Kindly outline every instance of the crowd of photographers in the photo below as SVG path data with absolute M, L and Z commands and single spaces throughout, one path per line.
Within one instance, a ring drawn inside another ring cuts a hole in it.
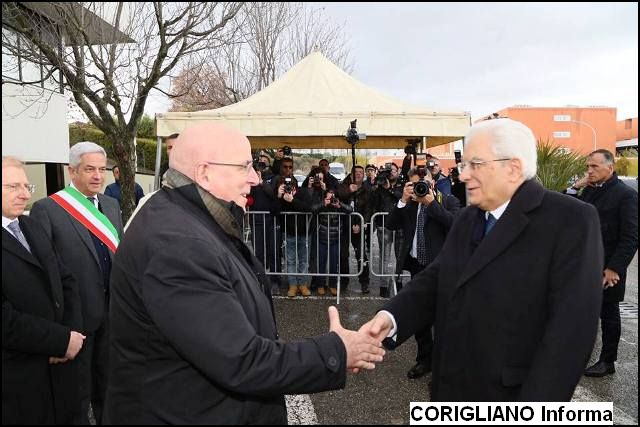
M 272 164 L 268 155 L 262 154 L 253 162 L 261 183 L 251 189 L 249 210 L 250 241 L 256 256 L 272 274 L 274 289 L 287 289 L 288 297 L 318 295 L 337 295 L 337 275 L 349 275 L 351 244 L 357 262 L 358 280 L 362 294 L 370 293 L 369 249 L 374 230 L 380 252 L 375 271 L 381 274 L 380 296 L 388 298 L 392 277 L 406 269 L 412 276 L 434 258 L 457 210 L 465 204 L 465 186 L 457 178 L 457 168 L 450 170 L 449 176 L 442 173 L 438 159 L 429 155 L 424 159 L 411 162 L 412 153 L 408 153 L 402 167 L 394 163 L 387 163 L 381 169 L 371 164 L 364 167 L 357 165 L 347 177 L 341 182 L 330 173 L 329 162 L 324 158 L 311 169 L 301 184 L 294 175 L 294 162 L 290 147 L 285 146 L 278 151 Z M 340 285 L 342 290 L 348 289 L 348 280 Z M 392 249 L 397 263 L 393 264 Z M 408 214 L 408 220 L 400 219 Z

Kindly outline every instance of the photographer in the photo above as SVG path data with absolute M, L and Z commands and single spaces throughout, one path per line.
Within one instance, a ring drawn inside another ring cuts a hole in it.
M 311 201 L 312 211 L 314 215 L 311 228 L 312 254 L 310 258 L 310 270 L 320 273 L 329 273 L 333 275 L 329 279 L 329 289 L 333 297 L 337 295 L 337 276 L 339 269 L 339 251 L 340 237 L 343 236 L 341 224 L 346 220 L 336 213 L 352 213 L 351 207 L 340 201 L 335 195 L 334 190 L 327 189 L 323 181 L 323 174 L 319 168 L 314 168 L 310 177 Z M 321 296 L 325 295 L 326 276 L 313 276 L 311 288 L 316 290 L 317 294 Z M 327 270 L 327 261 L 329 266 Z
M 394 189 L 391 183 L 392 177 L 397 184 L 398 166 L 393 167 L 393 163 L 387 163 L 384 168 L 377 174 L 374 188 L 370 195 L 367 217 L 370 218 L 376 213 L 385 212 L 390 214 L 399 199 L 394 193 Z M 393 272 L 393 265 L 391 257 L 391 249 L 394 240 L 393 231 L 389 229 L 388 224 L 389 220 L 389 216 L 377 215 L 373 224 L 375 228 L 380 251 L 378 271 L 387 274 Z M 380 292 L 381 297 L 389 297 L 389 286 L 391 282 L 391 277 L 383 277 Z M 396 250 L 396 258 L 398 255 L 398 250 Z
M 265 170 L 258 162 L 254 162 L 254 167 L 259 179 L 259 184 L 251 187 L 250 194 L 252 203 L 248 208 L 248 212 L 269 212 L 269 214 L 253 214 L 249 215 L 249 223 L 252 233 L 252 244 L 256 258 L 262 263 L 264 268 L 272 272 L 281 272 L 280 262 L 281 258 L 281 248 L 274 245 L 274 235 L 275 231 L 274 216 L 278 214 L 279 204 L 269 183 L 265 182 L 262 171 Z M 272 292 L 276 295 L 282 286 L 282 280 L 281 276 L 271 276 L 271 281 L 273 285 Z
M 289 286 L 287 297 L 295 297 L 299 291 L 302 296 L 310 296 L 307 258 L 307 237 L 308 233 L 306 216 L 302 214 L 290 215 L 280 213 L 280 227 L 283 232 L 286 252 L 285 256 L 286 260 Z M 298 184 L 295 177 L 280 176 L 276 194 L 279 201 L 279 212 L 304 212 L 309 211 L 310 201 L 308 191 L 298 191 Z M 293 167 L 293 160 L 284 158 L 282 168 L 285 169 L 290 161 L 291 171 Z M 298 273 L 293 275 L 290 273 Z
M 460 174 L 458 169 L 459 168 L 455 167 L 450 169 L 450 173 L 449 175 L 451 179 L 452 183 L 452 194 L 459 200 L 462 207 L 467 206 L 466 197 L 466 184 L 460 180 L 459 176 Z
M 321 159 L 318 164 L 319 172 L 321 172 L 323 177 L 323 181 L 326 186 L 326 190 L 336 190 L 340 183 L 337 178 L 333 176 L 330 172 L 329 162 L 325 159 Z M 304 188 L 308 187 L 309 181 L 309 177 L 314 175 L 313 170 L 305 180 L 302 185 Z M 312 168 L 316 170 L 316 167 Z
M 376 166 L 372 164 L 368 164 L 365 168 L 366 179 L 365 180 L 363 185 L 364 185 L 366 190 L 368 191 L 372 191 L 375 189 L 376 183 L 376 178 L 378 171 Z
M 448 232 L 460 207 L 459 201 L 453 196 L 442 193 L 433 184 L 433 180 L 428 169 L 423 166 L 419 166 L 409 171 L 409 181 L 405 185 L 402 197 L 391 212 L 388 225 L 392 229 L 403 229 L 404 235 L 404 240 L 401 252 L 396 267 L 396 271 L 399 275 L 403 269 L 408 270 L 412 278 L 432 262 L 441 250 Z M 411 379 L 420 377 L 431 371 L 433 341 L 431 333 L 431 325 L 415 334 L 418 345 L 417 363 L 409 370 L 407 375 Z
M 438 158 L 430 155 L 430 159 L 427 160 L 427 168 L 429 171 L 435 184 L 435 186 L 439 192 L 449 195 L 453 194 L 452 193 L 451 182 L 448 177 L 443 174 L 440 167 L 440 162 Z
M 288 146 L 284 146 L 278 149 L 276 153 L 272 166 L 272 170 L 274 174 L 282 174 L 281 169 L 282 164 L 284 159 L 293 159 L 292 152 L 291 148 Z
M 369 194 L 364 185 L 364 169 L 360 166 L 356 165 L 353 169 L 355 173 L 355 177 L 352 176 L 353 172 L 347 176 L 338 189 L 338 198 L 342 201 L 350 205 L 354 210 L 362 215 L 364 220 L 362 225 L 359 218 L 353 220 L 351 224 L 351 241 L 357 261 L 357 267 L 359 271 L 362 267 L 362 272 L 359 276 L 362 294 L 369 294 L 369 272 L 367 251 L 368 241 L 365 225 L 369 220 L 367 216 L 367 207 L 369 198 Z M 341 272 L 345 272 L 342 268 L 348 273 L 349 264 L 348 259 L 349 250 L 347 244 L 341 249 Z M 364 237 L 364 252 L 361 254 L 361 246 L 363 242 Z

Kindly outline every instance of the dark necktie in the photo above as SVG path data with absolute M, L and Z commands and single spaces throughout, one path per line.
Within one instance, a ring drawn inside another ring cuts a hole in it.
M 94 196 L 89 196 L 91 197 L 87 197 L 87 201 L 88 200 L 93 204 L 91 205 L 96 206 L 95 200 L 96 202 L 96 197 Z M 99 202 L 99 200 L 97 206 L 99 211 L 102 212 L 101 206 Z
M 416 229 L 417 237 L 417 259 L 420 264 L 424 266 L 427 264 L 427 257 L 425 237 L 426 211 L 426 207 L 422 204 L 419 204 L 418 207 L 419 211 L 418 216 Z
M 20 228 L 18 220 L 16 220 L 8 224 L 8 227 L 16 238 L 22 245 L 27 251 L 31 253 L 30 247 L 25 237 Z
M 486 236 L 491 230 L 494 226 L 496 224 L 497 220 L 493 215 L 489 213 L 488 217 L 485 224 L 484 235 Z

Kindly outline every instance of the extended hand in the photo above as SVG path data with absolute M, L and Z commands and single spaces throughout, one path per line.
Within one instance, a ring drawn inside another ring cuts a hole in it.
M 365 334 L 345 329 L 341 326 L 338 312 L 336 307 L 332 306 L 328 308 L 328 313 L 330 324 L 330 331 L 337 333 L 344 343 L 347 353 L 347 368 L 356 371 L 360 369 L 375 369 L 375 362 L 381 362 L 385 353 L 380 340 L 375 339 Z
M 393 327 L 393 323 L 390 318 L 387 314 L 382 312 L 378 312 L 370 321 L 361 326 L 359 331 L 368 335 L 376 340 L 380 342 L 386 338 Z

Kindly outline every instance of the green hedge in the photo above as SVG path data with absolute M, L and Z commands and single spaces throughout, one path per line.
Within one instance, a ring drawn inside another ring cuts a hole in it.
M 81 126 L 73 125 L 69 127 L 69 137 L 71 146 L 78 142 L 85 141 L 91 141 L 103 147 L 107 153 L 108 159 L 116 160 L 113 151 L 112 142 L 105 136 L 103 132 L 91 126 L 83 125 Z M 152 139 L 142 138 L 137 138 L 137 148 L 136 146 L 138 167 L 150 170 L 155 170 L 156 152 L 156 141 Z M 162 165 L 161 169 L 165 169 L 168 162 L 166 150 L 162 149 Z

